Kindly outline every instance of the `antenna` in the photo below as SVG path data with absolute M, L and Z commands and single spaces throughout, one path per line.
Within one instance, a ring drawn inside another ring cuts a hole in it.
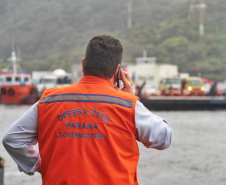
M 12 52 L 16 52 L 15 51 L 14 38 L 14 37 L 13 33 L 12 36 Z
M 22 60 L 18 59 L 20 58 L 17 58 L 15 50 L 14 39 L 14 35 L 12 35 L 12 52 L 11 56 L 8 60 L 9 63 L 10 61 L 13 69 L 13 73 L 16 74 L 17 74 L 19 68 L 20 69 L 21 69 L 20 65 L 17 63 Z
M 200 36 L 204 36 L 204 10 L 206 7 L 205 2 L 204 4 L 203 0 L 200 0 L 199 8 L 200 14 L 200 19 L 199 32 Z
M 188 14 L 188 19 L 192 18 L 191 17 L 191 15 L 194 9 L 194 0 L 190 0 Z
M 128 11 L 127 20 L 127 24 L 128 28 L 131 28 L 132 26 L 132 0 L 127 0 Z
M 20 49 L 21 48 L 17 47 L 17 56 L 18 62 L 21 62 L 21 54 Z

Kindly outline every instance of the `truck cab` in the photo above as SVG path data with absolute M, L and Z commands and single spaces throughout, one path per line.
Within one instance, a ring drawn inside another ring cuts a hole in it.
M 162 95 L 171 96 L 180 95 L 181 93 L 181 80 L 179 78 L 175 77 L 173 78 L 166 78 L 162 80 L 161 79 L 160 86 L 161 93 Z
M 189 77 L 187 78 L 182 80 L 182 85 L 183 95 L 196 96 L 201 96 L 205 95 L 205 90 L 204 85 L 202 79 L 203 78 L 197 77 Z

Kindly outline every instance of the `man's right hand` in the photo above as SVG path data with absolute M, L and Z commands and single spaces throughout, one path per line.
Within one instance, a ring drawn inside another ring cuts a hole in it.
M 121 69 L 121 79 L 124 85 L 124 86 L 121 90 L 123 91 L 131 94 L 134 95 L 133 88 L 133 84 L 128 72 L 126 72 Z

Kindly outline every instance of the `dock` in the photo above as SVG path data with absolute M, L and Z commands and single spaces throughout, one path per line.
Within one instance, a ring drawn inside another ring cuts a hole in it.
M 154 96 L 152 97 L 139 100 L 150 110 L 198 110 L 220 110 L 225 109 L 226 111 L 226 97 L 220 96 L 222 97 L 204 97 L 200 96 L 182 97 L 175 97 L 177 96 L 171 97 L 165 97 L 161 96 L 157 97 Z

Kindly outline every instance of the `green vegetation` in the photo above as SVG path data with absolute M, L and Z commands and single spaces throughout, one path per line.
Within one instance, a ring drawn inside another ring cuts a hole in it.
M 120 0 L 111 1 L 109 0 L 67 0 L 63 1 L 57 0 L 42 0 L 38 1 L 32 0 L 15 0 L 13 1 L 1 0 L 0 5 L 0 24 L 1 28 L 0 33 L 1 42 L 0 47 L 0 58 L 5 61 L 10 56 L 11 50 L 11 36 L 14 34 L 16 42 L 20 50 L 23 61 L 22 65 L 24 69 L 33 70 L 52 70 L 58 68 L 63 68 L 69 72 L 73 63 L 79 63 L 85 52 L 85 47 L 90 38 L 97 34 L 110 34 L 119 38 L 123 42 L 124 50 L 123 63 L 134 63 L 136 57 L 142 56 L 142 51 L 147 50 L 148 56 L 156 56 L 158 63 L 169 63 L 178 65 L 181 72 L 188 72 L 192 75 L 196 75 L 199 73 L 204 77 L 214 80 L 221 80 L 226 79 L 226 7 L 225 0 L 206 0 L 206 7 L 204 16 L 205 34 L 202 38 L 198 33 L 199 25 L 199 11 L 195 5 L 199 3 L 199 0 L 188 1 L 176 0 L 143 0 L 137 1 L 133 0 L 133 28 L 127 29 L 127 6 L 126 1 Z M 192 9 L 189 9 L 191 1 L 193 4 Z
M 199 11 L 193 8 L 193 12 L 189 15 L 188 3 L 181 6 L 172 17 L 160 23 L 147 25 L 137 25 L 133 29 L 118 34 L 122 37 L 126 44 L 126 62 L 133 61 L 135 57 L 142 55 L 142 50 L 147 50 L 148 55 L 157 57 L 157 62 L 175 64 L 179 66 L 180 72 L 188 72 L 192 75 L 196 75 L 200 74 L 204 77 L 214 80 L 221 80 L 226 79 L 226 53 L 223 51 L 226 51 L 226 3 L 222 0 L 217 1 L 206 1 L 207 6 L 206 8 L 204 21 L 205 29 L 205 36 L 200 36 L 198 31 L 199 27 Z

